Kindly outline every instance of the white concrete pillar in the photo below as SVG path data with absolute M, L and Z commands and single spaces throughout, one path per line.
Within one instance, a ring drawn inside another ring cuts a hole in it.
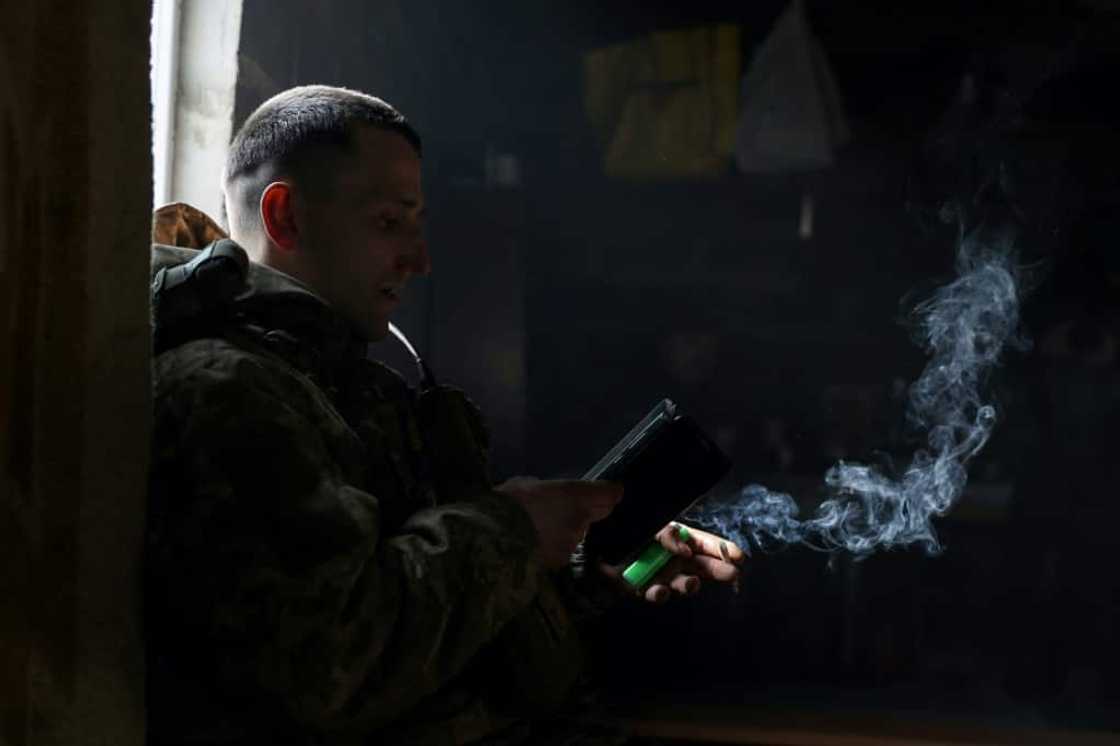
M 231 135 L 238 67 L 237 56 L 240 39 L 242 0 L 158 0 L 162 3 L 179 1 L 177 47 L 177 56 L 172 63 L 177 71 L 175 90 L 174 120 L 170 137 L 170 161 L 167 166 L 169 188 L 167 202 L 181 201 L 193 205 L 221 222 L 221 176 Z

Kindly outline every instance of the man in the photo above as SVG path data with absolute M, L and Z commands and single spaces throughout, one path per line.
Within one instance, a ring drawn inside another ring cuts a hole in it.
M 622 495 L 616 484 L 518 479 L 493 488 L 485 474 L 485 431 L 471 405 L 446 388 L 414 393 L 393 371 L 366 359 L 367 342 L 380 339 L 411 278 L 432 270 L 425 238 L 420 139 L 402 115 L 377 98 L 344 89 L 310 85 L 280 93 L 252 114 L 231 144 L 224 184 L 231 239 L 218 247 L 234 257 L 242 246 L 252 260 L 246 284 L 229 298 L 213 298 L 189 288 L 179 309 L 161 297 L 156 315 L 155 420 L 146 594 L 149 646 L 149 720 L 152 743 L 393 743 L 544 742 L 546 718 L 566 704 L 582 671 L 577 621 L 587 599 L 611 584 L 609 567 L 573 581 L 568 561 L 590 524 L 606 516 Z M 735 565 L 721 560 L 716 537 L 701 533 L 688 545 L 665 532 L 661 538 L 682 560 L 646 592 L 651 602 L 696 591 L 701 576 L 729 582 L 737 576 Z M 195 254 L 157 245 L 152 256 L 154 272 L 181 265 Z

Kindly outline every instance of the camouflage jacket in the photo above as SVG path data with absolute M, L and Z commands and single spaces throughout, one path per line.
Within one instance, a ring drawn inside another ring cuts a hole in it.
M 526 731 L 525 721 L 564 704 L 581 670 L 582 652 L 562 590 L 537 562 L 532 521 L 518 504 L 492 489 L 479 466 L 477 447 L 454 435 L 463 429 L 443 426 L 466 412 L 446 390 L 418 395 L 393 371 L 366 358 L 366 344 L 320 299 L 292 278 L 254 263 L 244 291 L 225 309 L 158 353 L 153 364 L 155 413 L 145 584 L 149 669 L 150 743 L 323 743 L 466 743 L 482 737 L 513 740 Z M 188 260 L 194 251 L 155 245 L 152 271 Z

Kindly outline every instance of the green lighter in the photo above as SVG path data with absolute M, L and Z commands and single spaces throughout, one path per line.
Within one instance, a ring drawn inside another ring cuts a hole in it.
M 622 578 L 636 590 L 640 590 L 645 587 L 673 556 L 672 552 L 664 547 L 659 541 L 653 540 L 640 554 L 622 573 Z M 688 528 L 684 525 L 676 524 L 678 538 L 684 542 L 689 541 L 690 535 Z

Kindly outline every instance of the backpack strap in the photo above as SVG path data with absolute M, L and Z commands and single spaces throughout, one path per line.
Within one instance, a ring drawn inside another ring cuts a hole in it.
M 154 355 L 191 339 L 203 336 L 224 318 L 234 300 L 247 286 L 249 260 L 245 251 L 232 240 L 222 238 L 212 243 L 187 262 L 164 267 L 156 273 L 151 286 Z

